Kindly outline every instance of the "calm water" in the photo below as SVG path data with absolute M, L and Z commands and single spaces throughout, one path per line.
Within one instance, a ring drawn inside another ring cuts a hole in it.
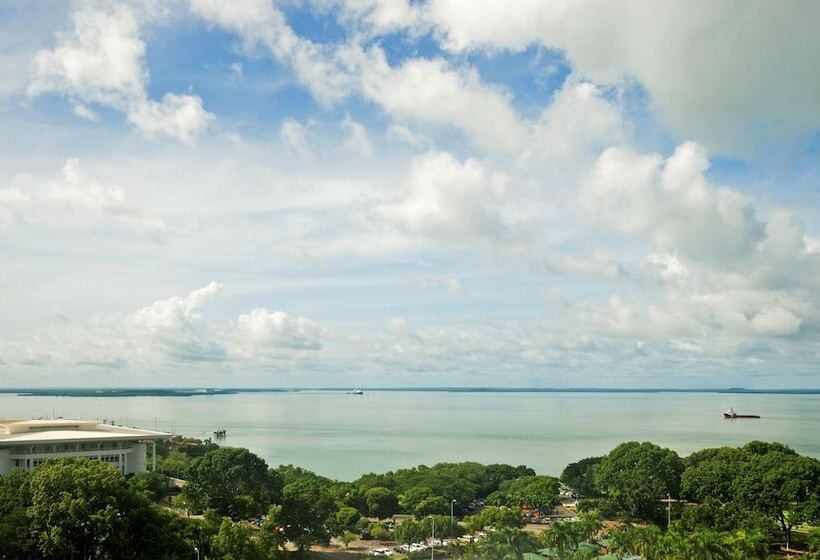
M 540 473 L 558 474 L 568 462 L 604 453 L 625 440 L 650 440 L 685 454 L 704 447 L 741 444 L 752 439 L 779 440 L 806 454 L 820 457 L 820 395 L 659 394 L 371 392 L 361 397 L 336 392 L 257 393 L 187 397 L 131 397 L 109 398 L 60 397 L 23 397 L 0 393 L 0 418 L 51 416 L 113 419 L 126 425 L 159 429 L 202 438 L 209 436 L 218 425 L 227 428 L 226 444 L 247 447 L 274 465 L 290 462 L 331 477 L 350 480 L 365 472 L 378 472 L 427 463 L 469 460 L 529 465 Z M 724 421 L 720 413 L 731 405 L 739 412 L 761 413 L 763 420 Z

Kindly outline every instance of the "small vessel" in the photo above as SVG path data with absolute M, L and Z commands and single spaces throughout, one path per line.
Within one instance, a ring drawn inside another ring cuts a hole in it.
M 727 411 L 723 412 L 724 419 L 760 419 L 761 417 L 760 415 L 746 414 L 738 414 L 731 408 Z
M 220 427 L 216 429 L 213 433 L 215 438 L 218 439 L 224 439 L 226 436 L 226 431 L 225 429 Z
M 362 395 L 364 394 L 363 390 L 359 389 L 353 389 L 351 392 L 350 390 L 350 394 L 355 395 Z

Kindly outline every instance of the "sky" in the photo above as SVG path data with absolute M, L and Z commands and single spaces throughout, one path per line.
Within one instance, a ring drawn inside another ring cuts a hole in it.
M 820 3 L 729 0 L 694 4 L 688 1 L 486 0 L 91 0 L 35 2 L 4 0 L 0 13 L 0 386 L 353 387 L 449 386 L 548 387 L 820 387 Z

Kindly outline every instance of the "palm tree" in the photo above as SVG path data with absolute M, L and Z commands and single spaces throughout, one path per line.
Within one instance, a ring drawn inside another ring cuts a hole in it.
M 546 546 L 556 549 L 560 559 L 564 559 L 568 557 L 568 552 L 575 549 L 580 541 L 580 536 L 573 523 L 558 521 L 546 528 L 542 533 L 542 540 Z
M 590 511 L 582 514 L 580 520 L 574 524 L 581 540 L 588 541 L 592 539 L 600 530 L 602 526 L 601 519 L 596 511 Z
M 721 534 L 711 530 L 705 530 L 694 533 L 689 537 L 688 542 L 687 558 L 691 560 L 731 560 L 731 551 L 725 542 Z

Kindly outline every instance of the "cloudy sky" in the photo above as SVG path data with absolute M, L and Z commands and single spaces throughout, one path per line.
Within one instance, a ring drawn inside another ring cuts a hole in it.
M 8 1 L 0 9 L 0 385 L 333 386 L 427 386 L 818 387 L 820 380 L 820 2 L 727 1 L 709 2 L 510 0 L 293 0 Z

